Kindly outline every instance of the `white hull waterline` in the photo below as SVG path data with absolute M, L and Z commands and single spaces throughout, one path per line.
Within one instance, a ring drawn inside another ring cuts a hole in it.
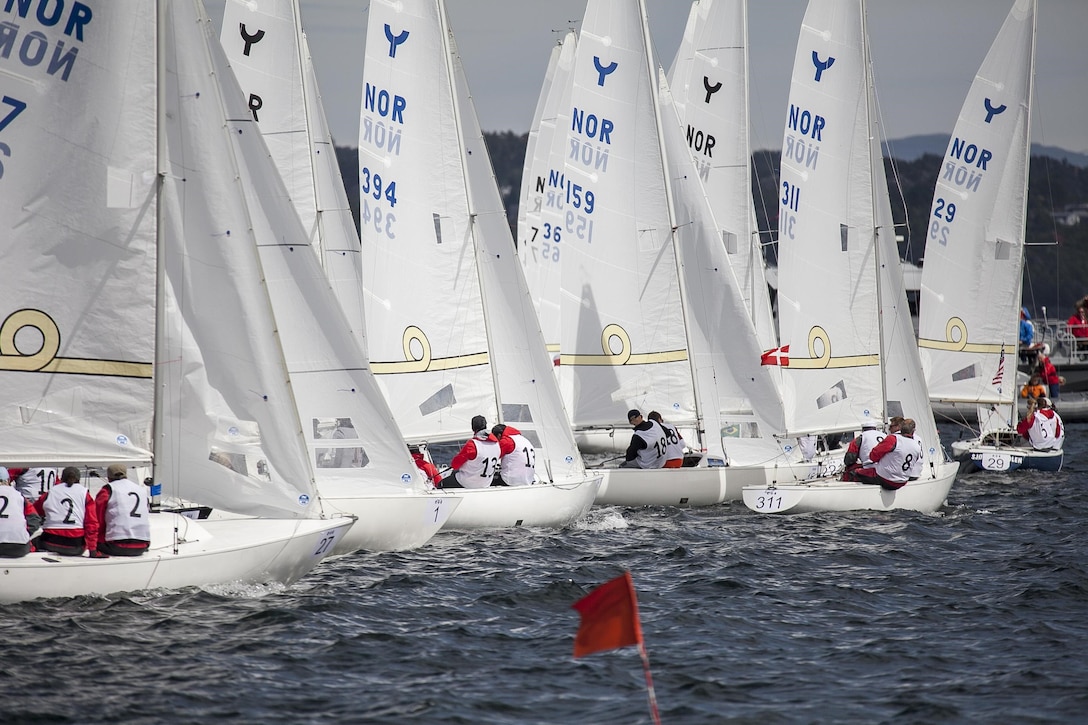
M 598 475 L 589 478 L 565 483 L 540 483 L 529 486 L 505 487 L 492 487 L 476 489 L 443 489 L 442 495 L 457 503 L 443 530 L 465 530 L 522 527 L 540 527 L 563 528 L 584 516 L 594 502 L 601 480 Z
M 408 492 L 385 495 L 378 494 L 364 495 L 341 493 L 335 484 L 324 484 L 319 487 L 324 509 L 357 517 L 357 524 L 342 537 L 332 553 L 338 555 L 360 550 L 372 552 L 397 551 L 417 548 L 426 543 L 446 524 L 451 513 L 461 504 L 455 497 L 445 496 L 438 492 L 432 495 L 422 495 Z
M 886 490 L 880 486 L 823 479 L 807 483 L 790 484 L 781 486 L 747 487 L 743 490 L 744 503 L 748 508 L 761 513 L 773 514 L 827 512 L 841 512 L 857 510 L 909 510 L 927 513 L 934 512 L 943 505 L 954 481 L 958 466 L 954 463 L 945 463 L 940 465 L 934 478 L 910 482 L 898 490 Z
M 195 521 L 176 514 L 161 513 L 151 515 L 152 527 L 151 547 L 143 556 L 100 559 L 60 556 L 47 552 L 32 553 L 23 558 L 3 560 L 0 564 L 0 604 L 43 598 L 103 595 L 152 589 L 170 589 L 232 583 L 291 583 L 302 577 L 335 548 L 354 521 L 347 517 L 330 520 L 300 519 L 296 520 L 251 518 Z

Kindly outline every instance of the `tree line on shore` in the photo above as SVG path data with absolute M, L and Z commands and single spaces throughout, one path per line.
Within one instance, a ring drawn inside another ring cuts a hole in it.
M 1088 204 L 1088 169 L 1050 156 L 1033 156 L 1030 162 L 1027 213 L 1027 247 L 1024 286 L 1024 304 L 1037 312 L 1046 305 L 1050 319 L 1067 317 L 1076 301 L 1088 294 L 1088 221 L 1070 226 L 1057 223 L 1054 214 L 1072 205 Z M 886 164 L 895 221 L 902 240 L 900 251 L 903 258 L 914 263 L 924 263 L 925 243 L 934 185 L 942 163 L 942 156 L 926 154 L 912 160 L 886 159 Z M 527 135 L 507 131 L 484 134 L 511 226 L 516 222 Z M 776 151 L 763 150 L 753 153 L 753 189 L 757 218 L 768 262 L 775 263 L 778 214 L 777 202 L 779 157 Z M 356 147 L 336 147 L 337 156 L 352 211 L 358 227 L 358 159 Z

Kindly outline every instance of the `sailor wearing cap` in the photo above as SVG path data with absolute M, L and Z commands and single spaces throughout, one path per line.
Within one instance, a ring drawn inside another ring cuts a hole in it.
M 140 556 L 150 547 L 150 508 L 147 487 L 127 479 L 127 467 L 122 464 L 112 464 L 107 469 L 107 483 L 99 490 L 95 501 L 101 526 L 96 553 L 92 551 L 92 556 Z
M 628 413 L 628 419 L 633 427 L 634 432 L 621 467 L 629 468 L 655 469 L 664 467 L 666 463 L 667 436 L 663 428 L 655 421 L 644 419 L 640 411 L 632 408 Z

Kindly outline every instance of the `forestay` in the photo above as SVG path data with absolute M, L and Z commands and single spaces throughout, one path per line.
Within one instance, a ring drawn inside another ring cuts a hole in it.
M 932 400 L 980 403 L 980 409 L 997 404 L 1005 426 L 1012 422 L 1018 352 L 1018 330 L 1024 248 L 1030 132 L 1030 101 L 1032 89 L 1036 3 L 1032 0 L 1017 0 L 984 60 L 967 95 L 950 140 L 936 185 L 930 216 L 921 288 L 919 339 Z

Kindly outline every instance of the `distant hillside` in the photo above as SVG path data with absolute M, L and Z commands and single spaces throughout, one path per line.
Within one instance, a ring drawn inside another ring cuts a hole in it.
M 1055 223 L 1052 213 L 1070 206 L 1088 203 L 1088 155 L 1055 148 L 1035 146 L 1029 172 L 1026 268 L 1024 302 L 1034 310 L 1045 304 L 1050 310 L 1072 310 L 1073 302 L 1088 293 L 1088 224 L 1065 226 Z M 930 134 L 891 141 L 894 161 L 887 161 L 894 217 L 903 241 L 899 249 L 904 258 L 916 263 L 923 259 L 933 188 L 947 143 L 947 136 Z M 527 134 L 484 133 L 511 227 L 515 226 Z M 775 240 L 778 223 L 778 180 L 779 152 L 766 149 L 753 154 L 753 191 L 758 222 L 768 249 L 769 261 L 775 262 Z M 337 147 L 336 151 L 352 211 L 358 224 L 358 165 L 356 148 Z
M 907 161 L 913 161 L 926 154 L 943 156 L 948 145 L 948 136 L 941 134 L 911 136 L 886 142 L 883 146 L 884 152 L 889 157 Z M 1031 151 L 1032 156 L 1045 156 L 1067 162 L 1074 165 L 1088 168 L 1088 154 L 1075 152 L 1052 146 L 1033 144 Z

